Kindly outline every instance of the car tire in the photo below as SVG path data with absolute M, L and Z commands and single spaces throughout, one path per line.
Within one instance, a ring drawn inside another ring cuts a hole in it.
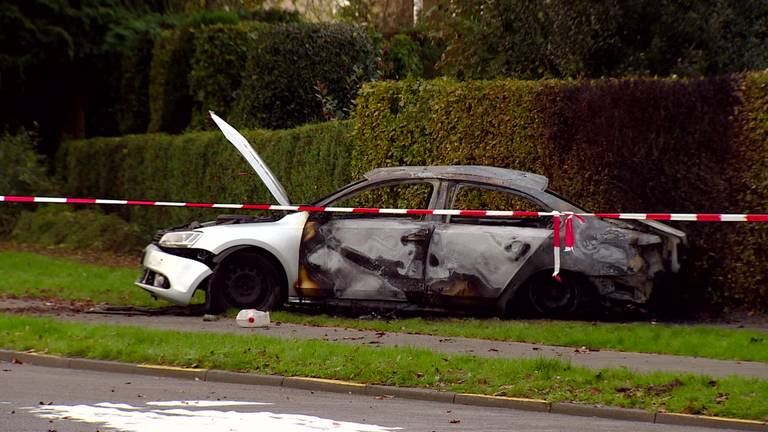
M 231 307 L 241 309 L 255 309 L 263 311 L 268 311 L 276 308 L 282 302 L 280 273 L 271 260 L 259 253 L 248 252 L 233 255 L 219 265 L 214 273 L 210 288 L 211 304 L 221 311 L 222 308 Z
M 572 317 L 580 307 L 584 293 L 584 285 L 580 276 L 572 273 L 562 273 L 559 281 L 547 273 L 540 273 L 530 278 L 526 285 L 526 291 L 529 303 L 536 315 L 551 318 L 565 318 Z

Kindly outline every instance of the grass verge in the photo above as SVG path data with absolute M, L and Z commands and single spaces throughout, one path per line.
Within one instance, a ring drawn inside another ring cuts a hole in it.
M 705 376 L 663 373 L 637 374 L 624 369 L 604 369 L 596 372 L 551 359 L 523 360 L 482 359 L 474 356 L 445 356 L 427 350 L 357 346 L 319 341 L 284 340 L 263 336 L 186 333 L 127 326 L 99 325 L 65 322 L 53 319 L 0 314 L 0 346 L 7 349 L 40 351 L 54 354 L 99 359 L 252 372 L 290 376 L 303 376 L 473 393 L 545 399 L 549 401 L 569 401 L 675 412 L 761 420 L 768 417 L 768 381 L 735 377 L 716 380 Z
M 732 329 L 707 326 L 688 326 L 640 323 L 593 323 L 570 321 L 505 321 L 494 319 L 436 319 L 416 318 L 388 320 L 364 320 L 278 311 L 273 314 L 273 320 L 289 323 L 322 326 L 332 326 L 391 332 L 400 332 L 436 335 L 448 337 L 465 337 L 504 341 L 511 341 L 636 352 L 659 353 L 721 359 L 768 362 L 768 334 L 746 329 Z M 132 268 L 86 264 L 68 259 L 50 257 L 28 252 L 0 251 L 0 270 L 4 276 L 0 280 L 0 293 L 23 297 L 56 298 L 141 307 L 164 306 L 169 304 L 157 301 L 132 284 L 139 274 L 138 267 Z M 195 301 L 202 301 L 202 297 L 198 295 Z
M 140 274 L 139 267 L 128 268 L 88 264 L 66 259 L 52 257 L 26 252 L 0 251 L 0 268 L 3 276 L 0 280 L 0 294 L 10 295 L 22 297 L 49 298 L 53 297 L 68 300 L 86 301 L 119 305 L 144 306 L 157 306 L 168 305 L 168 303 L 160 303 L 132 284 Z
M 606 349 L 622 351 L 671 354 L 710 358 L 768 362 L 768 334 L 752 330 L 715 327 L 642 323 L 598 323 L 571 321 L 479 319 L 467 318 L 415 318 L 388 320 L 364 320 L 280 311 L 272 313 L 273 320 L 304 325 L 344 327 L 378 331 L 436 335 L 450 337 L 461 337 L 578 347 L 586 346 L 593 349 Z

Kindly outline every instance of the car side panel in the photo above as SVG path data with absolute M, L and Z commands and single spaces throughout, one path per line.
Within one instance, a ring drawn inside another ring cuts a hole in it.
M 305 227 L 300 256 L 300 275 L 296 290 L 300 296 L 313 298 L 326 297 L 349 299 L 403 301 L 423 292 L 424 261 L 431 223 L 406 218 L 366 217 L 362 218 L 344 218 L 325 220 L 310 220 Z M 423 236 L 424 240 L 410 241 L 406 238 L 413 235 Z
M 432 236 L 428 255 L 426 273 L 426 288 L 428 293 L 445 297 L 472 299 L 496 299 L 504 290 L 515 275 L 546 242 L 547 238 L 552 237 L 552 230 L 539 228 L 504 226 L 488 226 L 472 224 L 450 224 L 445 223 L 437 225 Z

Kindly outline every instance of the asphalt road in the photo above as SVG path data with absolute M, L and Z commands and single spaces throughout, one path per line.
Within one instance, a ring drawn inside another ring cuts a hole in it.
M 0 363 L 0 431 L 28 432 L 91 432 L 98 431 L 155 432 L 207 432 L 246 431 L 302 432 L 332 430 L 342 432 L 438 431 L 680 431 L 713 430 L 520 411 L 455 405 L 421 401 L 330 393 L 283 388 L 182 380 L 178 379 L 60 369 L 5 363 Z

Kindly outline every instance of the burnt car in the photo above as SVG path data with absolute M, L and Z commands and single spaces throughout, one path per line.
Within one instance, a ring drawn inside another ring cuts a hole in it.
M 513 310 L 533 311 L 546 317 L 571 314 L 587 301 L 640 305 L 647 302 L 660 276 L 679 272 L 678 249 L 686 234 L 656 221 L 621 221 L 589 217 L 574 225 L 575 249 L 562 255 L 560 281 L 552 278 L 554 233 L 552 217 L 478 217 L 409 213 L 370 213 L 290 212 L 274 217 L 222 216 L 214 221 L 161 231 L 144 251 L 144 273 L 136 284 L 155 296 L 185 306 L 196 290 L 205 290 L 208 307 L 216 312 L 229 307 L 270 310 L 286 302 L 354 304 L 397 307 L 442 308 L 474 308 L 506 314 Z M 582 209 L 548 189 L 547 177 L 515 170 L 480 166 L 417 166 L 373 169 L 363 177 L 311 205 L 318 207 L 551 211 L 584 213 Z M 240 134 L 218 118 L 217 123 L 249 161 L 281 204 L 290 203 L 283 189 Z

